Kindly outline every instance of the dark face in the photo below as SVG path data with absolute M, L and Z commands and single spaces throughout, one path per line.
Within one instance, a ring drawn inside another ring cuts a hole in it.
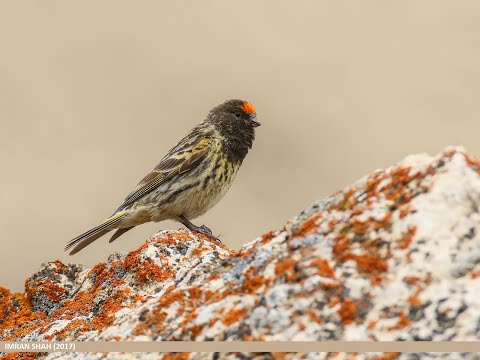
M 218 106 L 211 111 L 210 116 L 216 120 L 221 122 L 234 128 L 241 129 L 257 127 L 261 125 L 257 120 L 256 111 L 254 107 L 249 102 L 241 100 L 229 100 L 224 103 Z
M 230 161 L 237 163 L 241 163 L 247 154 L 249 149 L 252 147 L 255 136 L 253 129 L 261 124 L 257 121 L 255 108 L 249 102 L 241 100 L 229 100 L 218 106 L 211 111 L 206 122 L 213 123 L 220 134 L 226 151 Z

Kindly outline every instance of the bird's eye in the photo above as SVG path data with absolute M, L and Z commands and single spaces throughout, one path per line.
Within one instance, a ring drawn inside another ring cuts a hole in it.
M 242 115 L 240 112 L 235 112 L 234 115 L 237 119 L 240 119 Z

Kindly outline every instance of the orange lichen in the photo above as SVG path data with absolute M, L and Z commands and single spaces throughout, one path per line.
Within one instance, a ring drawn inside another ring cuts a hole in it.
M 190 353 L 186 352 L 182 352 L 178 353 L 165 353 L 162 359 L 163 360 L 187 360 L 189 356 Z
M 266 244 L 268 242 L 273 238 L 275 237 L 276 233 L 276 231 L 273 231 L 273 230 L 266 233 L 261 236 L 262 240 L 262 244 Z
M 91 311 L 91 307 L 94 297 L 94 293 L 90 292 L 80 291 L 73 299 L 65 301 L 61 309 L 59 309 L 53 314 L 57 315 L 61 312 L 68 314 L 72 314 L 72 317 L 80 315 L 87 315 Z
M 48 354 L 47 352 L 12 352 L 8 353 L 4 353 L 1 357 L 2 360 L 32 360 L 44 356 Z
M 337 219 L 333 219 L 329 220 L 329 221 L 327 225 L 330 230 L 332 230 L 340 221 Z
M 305 236 L 310 233 L 315 232 L 317 228 L 317 221 L 322 218 L 323 214 L 317 214 L 303 221 L 301 225 L 296 229 L 294 236 L 304 237 Z
M 193 324 L 190 328 L 190 332 L 194 339 L 199 335 L 205 326 L 205 324 Z
M 38 279 L 34 279 L 32 280 L 28 279 L 25 283 L 25 290 L 27 297 L 27 301 L 31 304 L 33 304 L 33 298 L 35 294 L 40 293 L 44 294 L 48 299 L 54 302 L 59 302 L 61 297 L 66 294 L 65 289 L 54 283 L 49 279 L 41 281 Z
M 229 287 L 227 287 L 224 291 L 220 292 L 215 292 L 209 291 L 208 299 L 206 295 L 205 297 L 204 300 L 206 303 L 212 303 L 217 302 L 238 291 L 238 288 L 237 291 L 236 291 Z
M 406 167 L 399 167 L 392 170 L 390 174 L 386 175 L 392 180 L 384 188 L 382 192 L 385 194 L 387 199 L 390 200 L 396 201 L 400 199 L 408 193 L 404 187 L 415 178 L 409 175 L 411 169 L 410 165 Z M 422 175 L 419 172 L 418 175 Z
M 477 279 L 475 278 L 479 277 L 480 273 L 480 266 L 478 269 L 474 269 L 471 273 L 470 275 L 471 279 Z
M 96 287 L 102 284 L 105 279 L 107 278 L 108 274 L 105 270 L 106 270 L 106 263 L 103 262 L 96 265 L 89 271 L 88 276 L 89 277 L 94 278 L 94 287 Z
M 298 323 L 298 330 L 302 331 L 305 330 L 306 327 L 304 323 Z
M 265 278 L 261 275 L 257 275 L 246 279 L 243 284 L 243 288 L 245 293 L 249 293 L 251 294 L 256 292 L 260 287 L 266 283 Z
M 327 290 L 334 289 L 338 288 L 342 286 L 342 283 L 338 281 L 320 281 L 320 286 L 321 284 L 322 289 Z
M 370 282 L 371 286 L 376 286 L 380 284 L 384 279 L 384 276 L 380 274 L 375 274 L 377 275 L 374 275 L 370 278 Z
M 421 279 L 417 276 L 404 276 L 402 280 L 408 284 L 411 285 L 416 285 L 420 280 Z
M 208 326 L 209 327 L 215 326 L 213 325 L 220 319 L 215 317 L 213 319 L 212 317 L 209 321 Z
M 201 254 L 207 250 L 207 248 L 204 243 L 205 242 L 201 242 L 200 244 L 195 247 L 194 248 L 191 253 L 191 256 L 195 258 L 198 258 Z
M 82 319 L 74 319 L 68 323 L 63 329 L 56 334 L 55 338 L 58 339 L 62 339 L 66 338 L 67 335 L 74 332 L 75 331 L 84 332 L 93 330 L 93 326 L 91 325 L 89 321 Z
M 311 260 L 310 265 L 318 268 L 318 274 L 321 276 L 329 277 L 330 278 L 334 278 L 335 274 L 333 270 L 330 266 L 327 260 L 319 258 Z
M 392 352 L 388 353 L 384 353 L 373 358 L 371 359 L 374 360 L 393 360 L 397 359 L 400 355 L 402 353 L 398 352 Z
M 152 261 L 154 260 L 148 258 L 143 261 L 136 269 L 136 278 L 139 284 L 143 284 L 149 281 L 153 281 L 162 282 L 173 278 L 175 273 L 171 267 L 167 264 L 162 265 L 162 268 Z
M 278 278 L 279 277 L 285 275 L 287 276 L 287 280 L 290 281 L 294 281 L 297 276 L 297 274 L 295 274 L 294 268 L 297 263 L 298 262 L 291 258 L 286 258 L 279 260 L 279 261 L 275 266 L 275 272 Z
M 369 322 L 367 326 L 367 329 L 371 330 L 375 328 L 377 324 L 377 321 L 376 320 L 373 320 L 369 321 Z
M 355 261 L 359 271 L 364 272 L 368 274 L 376 274 L 380 272 L 385 272 L 388 270 L 388 266 L 386 262 L 380 258 L 381 257 L 377 254 L 370 255 L 370 254 L 361 255 L 357 255 L 349 253 L 343 254 L 343 260 L 347 260 L 351 259 Z
M 102 330 L 111 325 L 115 319 L 115 315 L 119 310 L 125 306 L 124 304 L 127 298 L 127 295 L 124 290 L 120 289 L 109 296 L 105 301 L 103 305 L 102 309 L 95 317 L 92 322 L 92 323 L 97 330 Z
M 363 190 L 352 188 L 343 193 L 343 198 L 330 209 L 344 211 L 350 219 L 338 229 L 332 229 L 340 223 L 336 221 L 329 221 L 329 228 L 337 233 L 333 245 L 333 252 L 334 258 L 343 262 L 350 259 L 355 260 L 358 270 L 372 277 L 371 282 L 374 286 L 384 279 L 377 274 L 388 271 L 387 258 L 392 256 L 390 252 L 380 252 L 381 241 L 366 238 L 367 234 L 381 229 L 390 230 L 394 211 L 398 211 L 400 217 L 404 217 L 413 210 L 409 204 L 410 200 L 420 192 L 411 190 L 415 187 L 425 193 L 430 187 L 419 183 L 427 176 L 435 173 L 435 168 L 429 167 L 426 171 L 410 174 L 411 167 L 398 167 L 387 171 L 375 173 L 368 177 Z M 385 197 L 394 204 L 381 220 L 372 218 L 359 220 L 358 216 L 363 214 L 366 209 L 373 209 L 372 199 L 381 196 Z M 414 230 L 410 229 L 408 233 L 399 240 L 399 247 L 409 247 L 414 235 Z M 363 254 L 347 254 L 353 245 L 364 249 Z M 357 194 L 363 194 L 360 202 Z M 409 186 L 412 181 L 416 182 L 415 186 Z
M 341 304 L 341 308 L 339 309 L 338 313 L 342 320 L 342 323 L 344 326 L 349 324 L 353 322 L 355 319 L 357 312 L 357 307 L 353 300 L 349 298 L 345 298 L 342 302 Z
M 411 321 L 409 317 L 403 312 L 399 314 L 397 323 L 396 324 L 392 326 L 387 328 L 387 330 L 391 331 L 394 330 L 399 330 L 404 328 L 411 324 Z
M 124 262 L 124 266 L 127 271 L 129 271 L 135 269 L 141 262 L 141 254 L 150 243 L 148 242 L 147 242 L 137 249 L 128 253 L 125 258 Z
M 333 206 L 332 205 L 332 209 L 343 211 L 349 209 L 354 206 L 357 202 L 354 198 L 353 200 L 353 196 L 356 192 L 356 189 L 352 188 L 345 192 L 342 201 L 341 201 L 337 204 Z
M 407 301 L 410 305 L 415 306 L 419 306 L 423 304 L 423 303 L 420 299 L 417 294 L 416 294 L 409 296 L 407 299 Z
M 400 239 L 397 248 L 402 249 L 407 249 L 411 244 L 416 233 L 417 229 L 415 226 L 410 226 L 407 231 L 405 235 Z
M 323 323 L 323 319 L 314 311 L 310 309 L 308 310 L 307 311 L 307 315 L 309 316 L 310 320 L 318 324 L 319 324 Z
M 234 309 L 228 312 L 221 320 L 224 324 L 228 326 L 234 323 L 244 317 L 247 312 L 247 309 L 243 308 L 244 309 Z
M 401 219 L 405 217 L 411 212 L 413 211 L 413 208 L 409 205 L 405 206 L 402 206 L 399 213 L 399 218 Z
M 217 294 L 217 292 L 208 289 L 204 291 L 204 298 L 206 303 L 209 303 L 213 297 L 214 298 Z
M 196 308 L 192 308 L 191 312 L 186 312 L 183 318 L 183 320 L 181 324 L 182 332 L 184 332 L 184 333 L 189 329 L 191 330 L 190 331 L 198 325 L 194 324 L 193 323 L 193 319 L 194 320 L 198 317 L 198 313 Z M 206 325 L 205 324 L 201 324 L 202 328 Z M 193 334 L 191 334 L 195 336 L 197 335 Z M 190 327 L 188 326 L 191 325 Z
M 407 298 L 407 302 L 412 306 L 415 307 L 420 306 L 424 303 L 423 302 L 419 297 L 420 293 L 424 290 L 424 288 L 420 286 L 417 286 L 416 291 L 411 295 Z
M 170 307 L 173 303 L 181 303 L 185 301 L 185 296 L 183 292 L 179 290 L 174 290 L 163 295 L 158 303 L 158 307 L 161 308 L 166 308 Z
M 480 175 L 480 161 L 468 154 L 463 154 L 465 157 L 467 164 L 475 171 Z
M 335 306 L 340 302 L 340 298 L 338 296 L 334 296 L 329 299 L 328 307 L 329 305 L 329 307 L 333 307 Z
M 157 307 L 154 311 L 149 312 L 144 321 L 138 323 L 135 327 L 132 332 L 135 335 L 144 335 L 153 327 L 157 328 L 157 329 L 161 327 L 165 321 L 168 315 L 163 311 Z
M 182 305 L 177 309 L 176 316 L 180 316 L 181 314 L 185 312 L 186 307 L 183 305 Z
M 0 334 L 3 330 L 10 329 L 14 331 L 4 337 L 3 341 L 13 340 L 17 336 L 25 335 L 29 333 L 38 326 L 44 326 L 47 324 L 46 319 L 46 314 L 43 312 L 33 312 L 31 305 L 21 293 L 11 293 L 7 288 L 0 287 Z M 36 323 L 33 321 L 39 321 Z
M 337 236 L 334 240 L 334 242 L 332 250 L 333 255 L 337 257 L 341 255 L 350 245 L 350 241 L 348 237 L 343 235 L 341 236 Z
M 199 299 L 200 299 L 203 294 L 203 290 L 197 287 L 192 287 L 188 289 L 189 294 L 190 298 Z

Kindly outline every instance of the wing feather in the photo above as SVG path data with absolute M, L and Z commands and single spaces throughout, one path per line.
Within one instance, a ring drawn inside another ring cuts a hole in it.
M 194 169 L 207 157 L 213 146 L 213 142 L 207 138 L 202 138 L 195 144 L 190 144 L 184 140 L 185 138 L 165 156 L 153 170 L 143 178 L 126 198 L 121 206 L 117 210 L 117 212 L 140 199 L 159 187 L 167 180 L 176 174 L 183 174 Z

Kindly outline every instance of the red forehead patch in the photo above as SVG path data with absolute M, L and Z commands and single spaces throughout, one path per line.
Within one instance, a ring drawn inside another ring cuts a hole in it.
M 256 110 L 252 104 L 248 102 L 244 102 L 243 105 L 241 105 L 242 110 L 246 113 L 248 114 L 252 114 L 256 113 Z

